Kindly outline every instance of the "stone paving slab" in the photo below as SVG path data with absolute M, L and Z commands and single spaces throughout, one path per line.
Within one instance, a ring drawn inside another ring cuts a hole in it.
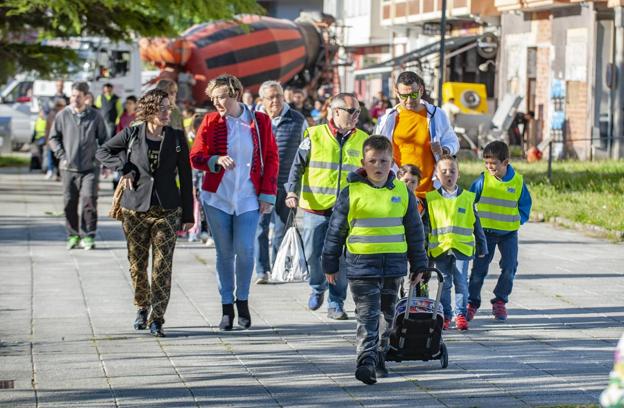
M 23 407 L 152 407 L 255 406 L 298 407 L 302 406 L 381 407 L 411 406 L 434 407 L 516 407 L 576 405 L 597 405 L 600 392 L 606 386 L 616 343 L 624 329 L 624 246 L 544 224 L 527 224 L 520 232 L 520 261 L 506 323 L 494 322 L 484 306 L 466 333 L 453 330 L 443 333 L 449 350 L 449 368 L 442 370 L 438 361 L 388 363 L 391 376 L 367 387 L 353 377 L 355 353 L 354 306 L 350 298 L 345 305 L 351 319 L 341 323 L 327 319 L 324 308 L 314 312 L 306 308 L 309 291 L 306 283 L 253 285 L 250 299 L 253 327 L 246 331 L 219 332 L 220 307 L 215 274 L 215 250 L 180 240 L 175 252 L 172 294 L 164 325 L 169 337 L 158 339 L 132 329 L 134 312 L 124 239 L 119 223 L 106 217 L 112 191 L 109 181 L 101 181 L 97 246 L 96 251 L 64 250 L 61 184 L 44 180 L 40 175 L 6 169 L 0 175 L 0 378 L 15 380 L 15 389 L 0 391 L 0 406 Z M 486 304 L 497 277 L 495 258 L 482 295 Z

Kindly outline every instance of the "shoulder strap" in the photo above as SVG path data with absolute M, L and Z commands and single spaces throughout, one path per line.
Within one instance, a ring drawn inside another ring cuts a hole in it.
M 132 129 L 132 133 L 130 137 L 127 150 L 127 158 L 129 161 L 133 146 L 136 141 L 138 137 L 138 126 L 133 126 Z

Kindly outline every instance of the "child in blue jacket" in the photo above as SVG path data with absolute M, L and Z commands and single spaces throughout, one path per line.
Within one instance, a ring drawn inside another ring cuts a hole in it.
M 364 142 L 362 167 L 348 176 L 348 185 L 340 193 L 329 222 L 322 255 L 323 270 L 330 285 L 335 282 L 339 267 L 339 259 L 346 246 L 346 272 L 350 289 L 356 306 L 357 324 L 357 365 L 355 377 L 366 384 L 374 384 L 378 373 L 382 377 L 387 375 L 383 357 L 389 336 L 399 287 L 403 277 L 407 274 L 408 260 L 412 279 L 416 280 L 420 270 L 428 266 L 424 243 L 424 231 L 416 206 L 415 196 L 409 192 L 405 184 L 396 178 L 390 169 L 392 164 L 392 143 L 384 136 L 372 136 Z M 380 346 L 380 316 L 382 312 L 386 323 Z

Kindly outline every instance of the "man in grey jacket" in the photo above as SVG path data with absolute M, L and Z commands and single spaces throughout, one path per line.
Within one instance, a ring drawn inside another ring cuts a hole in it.
M 64 193 L 64 208 L 68 237 L 67 248 L 72 249 L 80 244 L 84 249 L 89 250 L 95 247 L 95 237 L 97 222 L 97 190 L 99 167 L 95 159 L 96 148 L 107 140 L 108 135 L 103 118 L 95 109 L 88 106 L 85 101 L 90 88 L 86 82 L 77 82 L 72 85 L 70 105 L 57 114 L 51 129 L 49 140 L 49 146 L 59 160 Z M 79 222 L 78 209 L 80 202 L 82 208 Z M 80 231 L 83 236 L 81 242 Z

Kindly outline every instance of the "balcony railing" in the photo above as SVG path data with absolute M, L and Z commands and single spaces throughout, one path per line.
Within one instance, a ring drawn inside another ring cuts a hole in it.
M 387 0 L 382 2 L 382 25 L 402 24 L 407 23 L 432 21 L 441 18 L 442 0 Z M 495 0 L 447 0 L 447 18 L 464 18 L 476 15 L 482 16 L 499 15 L 495 5 Z

